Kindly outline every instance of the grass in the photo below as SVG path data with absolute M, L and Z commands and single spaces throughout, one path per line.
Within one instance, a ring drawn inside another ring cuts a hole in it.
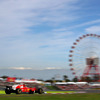
M 53 90 L 59 90 L 57 87 L 53 86 L 46 86 L 48 89 Z
M 47 93 L 75 93 L 75 91 L 47 91 Z
M 54 94 L 56 95 L 52 94 L 33 94 L 35 95 L 31 94 L 22 94 L 18 95 L 14 94 L 8 95 L 4 94 L 2 95 L 1 93 L 0 98 L 2 100 L 14 100 L 12 99 L 17 100 L 99 100 L 100 96 L 100 94 L 94 94 L 96 93 L 92 94 L 94 93 L 89 94 L 85 93 L 86 94 L 62 94 L 64 95 L 60 94 Z
M 89 93 L 77 94 L 79 93 L 75 94 L 12 94 L 8 95 L 4 93 L 6 92 L 2 91 L 0 91 L 0 99 L 3 100 L 14 100 L 12 99 L 17 100 L 99 100 L 100 96 L 100 93 Z M 47 91 L 47 93 L 72 93 L 75 91 Z
M 75 93 L 75 91 L 45 91 L 48 93 Z M 1 90 L 3 91 L 0 91 L 0 94 L 5 94 L 5 91 Z
M 0 93 L 1 94 L 5 94 L 5 91 L 1 90 Z

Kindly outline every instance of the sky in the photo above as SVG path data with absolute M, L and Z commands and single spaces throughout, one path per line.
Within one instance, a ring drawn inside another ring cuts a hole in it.
M 100 1 L 98 0 L 0 0 L 0 69 L 19 69 L 23 70 L 28 69 L 38 70 L 49 69 L 67 69 L 68 67 L 68 59 L 69 51 L 74 41 L 79 37 L 85 34 L 91 33 L 100 35 Z

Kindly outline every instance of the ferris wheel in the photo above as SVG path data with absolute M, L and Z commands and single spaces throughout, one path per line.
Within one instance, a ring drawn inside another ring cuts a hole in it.
M 69 53 L 69 64 L 70 70 L 71 70 L 73 75 L 75 76 L 73 77 L 77 77 L 79 78 L 83 76 L 98 75 L 100 75 L 100 67 L 99 69 L 100 63 L 100 35 L 94 34 L 88 34 L 84 35 L 75 40 L 75 41 L 71 47 Z

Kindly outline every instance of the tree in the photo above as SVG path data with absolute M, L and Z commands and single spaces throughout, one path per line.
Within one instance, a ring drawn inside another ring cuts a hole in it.
M 44 82 L 48 82 L 52 83 L 52 80 L 47 80 Z
M 63 78 L 65 82 L 69 82 L 71 80 L 69 80 L 67 75 L 63 75 Z
M 9 77 L 5 75 L 3 76 L 1 76 L 1 78 L 5 79 Z
M 90 82 L 92 81 L 91 77 L 87 76 L 88 77 L 81 77 L 81 81 Z
M 78 78 L 76 77 L 74 77 L 72 81 L 74 82 L 78 82 Z
M 94 75 L 93 77 L 93 81 L 98 81 L 100 77 L 100 75 Z

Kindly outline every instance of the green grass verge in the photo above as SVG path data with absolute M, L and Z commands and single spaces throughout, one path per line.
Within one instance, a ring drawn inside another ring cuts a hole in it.
M 75 93 L 75 91 L 46 91 L 46 93 Z M 5 94 L 5 91 L 1 90 L 3 91 L 0 91 L 0 94 Z
M 0 93 L 1 94 L 5 94 L 5 91 L 1 90 Z
M 45 91 L 48 93 L 75 93 L 75 91 Z
M 18 95 L 14 94 L 8 95 L 4 94 L 2 95 L 1 93 L 0 98 L 2 100 L 99 100 L 100 96 L 99 92 L 98 94 L 94 93 L 95 94 L 91 93 L 88 93 L 90 94 L 84 93 L 86 94 L 62 94 L 64 95 L 58 94 L 54 94 L 56 95 L 50 94 L 22 94 Z
M 53 86 L 45 86 L 50 90 L 59 90 L 57 87 Z

